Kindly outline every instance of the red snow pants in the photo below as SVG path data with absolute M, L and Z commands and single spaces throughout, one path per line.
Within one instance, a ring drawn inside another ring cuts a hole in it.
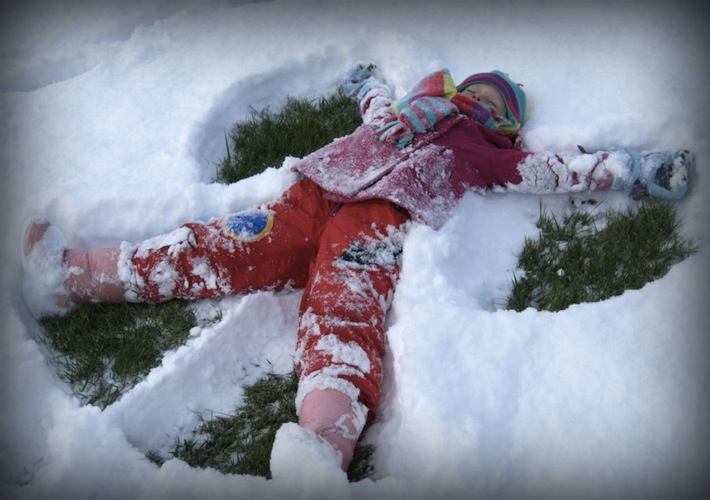
M 188 223 L 172 233 L 146 241 L 138 246 L 132 258 L 133 269 L 132 286 L 139 299 L 154 302 L 175 298 L 201 298 L 259 290 L 304 289 L 300 310 L 299 330 L 296 350 L 300 401 L 309 391 L 317 389 L 337 389 L 368 407 L 368 420 L 373 419 L 379 396 L 385 340 L 385 317 L 391 303 L 399 272 L 404 224 L 409 218 L 407 212 L 387 201 L 375 200 L 341 204 L 324 199 L 324 191 L 309 179 L 302 179 L 289 188 L 278 201 L 254 211 L 242 212 L 206 223 Z

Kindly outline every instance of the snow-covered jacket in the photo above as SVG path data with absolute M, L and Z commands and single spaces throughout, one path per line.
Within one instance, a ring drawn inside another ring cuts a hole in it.
M 351 135 L 338 139 L 294 164 L 293 168 L 326 190 L 328 199 L 339 202 L 353 202 L 371 199 L 384 199 L 406 209 L 412 217 L 438 229 L 447 219 L 464 193 L 471 188 L 485 189 L 510 184 L 518 184 L 521 180 L 517 167 L 529 154 L 514 148 L 513 138 L 479 124 L 470 116 L 459 114 L 448 117 L 436 124 L 434 130 L 416 135 L 412 143 L 403 149 L 379 140 L 376 132 L 379 127 L 396 119 L 391 109 L 392 100 L 385 95 L 365 96 L 361 104 L 363 124 Z

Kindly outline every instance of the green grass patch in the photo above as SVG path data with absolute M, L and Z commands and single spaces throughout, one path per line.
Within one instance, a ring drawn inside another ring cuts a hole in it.
M 208 420 L 203 418 L 193 437 L 179 442 L 173 451 L 173 455 L 194 467 L 212 468 L 227 474 L 253 475 L 270 478 L 270 455 L 277 430 L 286 422 L 297 422 L 295 403 L 298 382 L 295 370 L 286 375 L 270 374 L 251 386 L 244 388 L 244 405 L 237 409 L 234 415 L 217 416 Z M 347 476 L 352 481 L 358 481 L 371 475 L 372 471 L 369 460 L 374 448 L 368 445 L 358 445 Z
M 151 369 L 159 365 L 165 352 L 177 348 L 187 340 L 190 329 L 196 325 L 195 315 L 185 302 L 174 300 L 157 305 L 139 304 L 83 304 L 62 316 L 44 317 L 41 321 L 44 333 L 43 341 L 52 349 L 51 361 L 57 368 L 59 377 L 70 385 L 83 404 L 92 404 L 104 408 L 116 401 L 121 395 L 145 377 Z
M 538 225 L 541 231 L 538 240 L 526 239 L 518 264 L 520 277 L 514 277 L 513 288 L 507 302 L 507 308 L 519 311 L 532 307 L 539 310 L 558 311 L 577 303 L 601 301 L 622 294 L 625 290 L 637 289 L 665 275 L 673 264 L 680 262 L 696 251 L 691 241 L 681 235 L 675 210 L 670 203 L 651 200 L 622 212 L 613 212 L 595 216 L 589 213 L 576 211 L 563 217 L 562 222 L 552 215 L 541 213 Z
M 288 97 L 284 108 L 272 113 L 269 109 L 257 110 L 252 109 L 251 114 L 247 119 L 234 125 L 229 136 L 225 137 L 226 155 L 218 164 L 217 181 L 223 183 L 233 183 L 261 172 L 267 167 L 280 167 L 287 156 L 302 157 L 330 143 L 333 139 L 347 135 L 354 131 L 362 122 L 357 105 L 339 89 L 331 95 L 312 100 Z

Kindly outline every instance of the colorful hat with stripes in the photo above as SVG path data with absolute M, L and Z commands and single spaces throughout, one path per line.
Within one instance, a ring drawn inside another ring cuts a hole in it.
M 467 78 L 456 87 L 457 91 L 461 92 L 470 85 L 477 83 L 484 83 L 492 85 L 503 95 L 506 106 L 506 118 L 512 123 L 508 124 L 499 124 L 499 128 L 508 135 L 517 132 L 524 123 L 526 119 L 526 96 L 520 85 L 513 82 L 506 73 L 497 70 L 487 73 L 480 73 L 472 75 Z

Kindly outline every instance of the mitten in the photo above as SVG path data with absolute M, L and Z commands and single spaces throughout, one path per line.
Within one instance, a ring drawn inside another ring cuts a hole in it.
M 458 107 L 446 98 L 440 97 L 424 96 L 413 101 L 400 111 L 400 120 L 411 130 L 415 133 L 421 133 L 433 129 L 438 122 L 450 115 L 458 113 Z
M 408 126 L 400 120 L 397 119 L 377 129 L 378 139 L 401 148 L 409 144 L 413 140 L 414 134 Z
M 341 84 L 342 88 L 346 95 L 356 100 L 359 104 L 367 93 L 375 89 L 381 89 L 389 94 L 389 90 L 386 84 L 378 78 L 375 64 L 366 64 L 360 63 L 349 70 Z
M 423 96 L 411 102 L 401 110 L 399 119 L 389 123 L 378 129 L 379 139 L 402 148 L 410 143 L 416 133 L 422 133 L 433 129 L 438 122 L 450 115 L 458 113 L 458 108 L 449 100 L 441 97 Z
M 649 196 L 669 200 L 676 200 L 682 198 L 688 191 L 688 173 L 693 163 L 693 158 L 690 152 L 686 150 L 655 152 L 642 154 L 626 148 L 612 148 L 609 152 L 625 155 L 629 169 L 621 174 L 615 174 L 612 189 L 618 189 L 628 191 L 634 199 L 639 199 Z

